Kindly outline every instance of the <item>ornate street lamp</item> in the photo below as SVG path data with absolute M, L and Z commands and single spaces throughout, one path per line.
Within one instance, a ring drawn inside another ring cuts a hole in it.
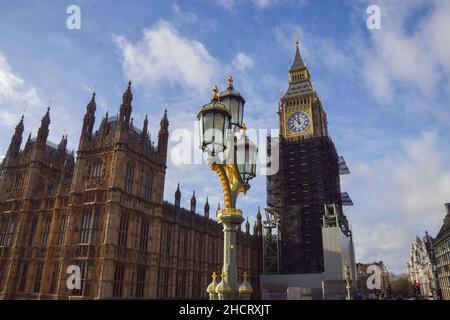
M 213 276 L 213 282 L 206 288 L 211 300 L 218 299 L 222 300 L 243 298 L 247 300 L 253 290 L 247 279 L 247 273 L 243 277 L 243 282 L 238 286 L 236 262 L 236 233 L 244 219 L 242 211 L 236 208 L 236 200 L 239 193 L 246 193 L 250 187 L 249 181 L 256 176 L 257 147 L 248 139 L 243 121 L 243 115 L 245 100 L 233 87 L 233 81 L 230 75 L 228 79 L 228 89 L 218 94 L 218 88 L 214 86 L 211 102 L 203 106 L 197 116 L 200 123 L 200 148 L 208 154 L 208 163 L 211 168 L 218 175 L 224 198 L 224 208 L 217 211 L 217 222 L 223 226 L 224 238 L 224 262 L 221 274 L 221 281 L 217 284 L 215 272 Z M 220 160 L 219 155 L 223 155 L 224 161 Z M 235 135 L 240 132 L 239 140 Z
M 197 116 L 200 127 L 200 140 L 201 148 L 205 153 L 205 151 L 214 159 L 220 152 L 224 151 L 227 145 L 228 132 L 230 128 L 231 115 L 226 106 L 219 102 L 217 86 L 213 86 L 213 95 L 211 99 L 211 102 L 203 106 Z

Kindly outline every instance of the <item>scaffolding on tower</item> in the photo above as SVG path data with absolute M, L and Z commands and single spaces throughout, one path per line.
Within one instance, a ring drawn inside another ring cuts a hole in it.
M 265 209 L 266 218 L 263 224 L 264 229 L 263 238 L 263 274 L 280 274 L 280 248 L 279 219 L 279 214 L 277 209 L 269 207 Z

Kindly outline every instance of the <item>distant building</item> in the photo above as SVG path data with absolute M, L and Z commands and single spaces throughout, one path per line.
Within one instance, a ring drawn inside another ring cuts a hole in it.
M 436 260 L 436 269 L 440 287 L 441 291 L 441 295 L 442 299 L 446 300 L 450 300 L 450 203 L 445 204 L 446 210 L 446 215 L 444 219 L 443 224 L 441 228 L 433 242 L 434 249 Z
M 421 240 L 418 236 L 412 244 L 410 251 L 410 259 L 407 265 L 407 272 L 408 278 L 412 285 L 413 286 L 420 289 L 419 295 L 427 299 L 439 299 L 440 295 L 439 290 L 439 285 L 436 268 L 436 263 L 433 245 L 433 238 L 426 231 L 424 236 Z
M 364 299 L 377 298 L 383 298 L 388 296 L 390 292 L 390 275 L 383 261 L 368 263 L 356 263 L 357 277 L 357 282 L 356 289 L 358 294 L 362 294 Z M 375 274 L 376 270 L 380 272 L 380 288 L 374 288 L 368 286 L 368 280 L 373 285 L 375 285 L 375 282 L 368 278 Z M 369 267 L 371 266 L 379 267 L 378 269 L 372 267 L 372 271 Z

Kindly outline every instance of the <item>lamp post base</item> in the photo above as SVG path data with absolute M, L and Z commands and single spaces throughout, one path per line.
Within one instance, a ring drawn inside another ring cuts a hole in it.
M 236 256 L 236 233 L 242 222 L 244 221 L 242 211 L 238 209 L 230 208 L 225 208 L 217 211 L 217 222 L 223 226 L 224 238 L 224 247 L 223 272 L 225 280 L 231 290 L 225 294 L 219 294 L 219 299 L 223 300 L 234 299 L 239 299 L 238 288 Z

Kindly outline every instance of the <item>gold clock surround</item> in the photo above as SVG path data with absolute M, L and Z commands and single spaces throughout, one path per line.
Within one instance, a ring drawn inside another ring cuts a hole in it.
M 303 138 L 313 135 L 314 131 L 313 120 L 311 105 L 307 105 L 293 106 L 283 107 L 281 114 L 281 126 L 282 134 L 286 139 L 290 139 Z M 290 116 L 298 112 L 302 112 L 308 115 L 310 122 L 309 126 L 305 130 L 301 132 L 293 132 L 288 129 L 288 120 Z

